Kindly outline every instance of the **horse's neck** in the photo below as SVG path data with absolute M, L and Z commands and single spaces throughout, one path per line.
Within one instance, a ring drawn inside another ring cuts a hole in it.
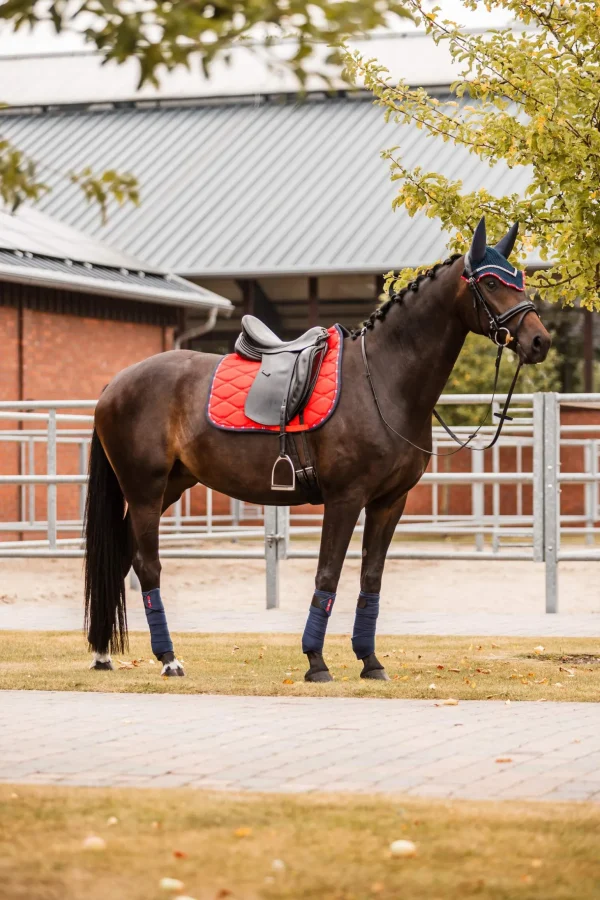
M 433 409 L 444 389 L 467 335 L 467 329 L 458 313 L 456 298 L 458 285 L 454 273 L 447 271 L 432 281 L 424 282 L 417 292 L 408 292 L 400 303 L 393 304 L 384 321 L 376 323 L 374 330 L 366 336 L 370 367 L 374 374 L 377 392 L 385 398 L 416 424 L 429 421 Z

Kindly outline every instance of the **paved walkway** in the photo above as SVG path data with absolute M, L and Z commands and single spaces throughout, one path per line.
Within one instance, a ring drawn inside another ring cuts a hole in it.
M 600 704 L 465 702 L 456 707 L 435 707 L 433 701 L 348 699 L 62 693 L 27 691 L 0 693 L 0 781 L 100 786 L 189 787 L 302 793 L 307 791 L 398 792 L 421 796 L 600 801 Z
M 378 623 L 378 633 L 400 635 L 410 634 L 423 635 L 429 634 L 452 635 L 546 637 L 600 637 L 600 613 L 547 615 L 543 614 L 488 613 L 404 612 L 382 607 Z M 198 609 L 187 611 L 180 606 L 175 605 L 167 610 L 170 631 L 180 631 L 214 633 L 301 633 L 304 627 L 307 610 L 280 609 L 267 611 L 219 609 L 212 610 Z M 31 603 L 0 604 L 0 630 L 81 630 L 83 614 L 80 606 L 72 605 L 51 606 Z M 328 625 L 328 633 L 348 634 L 352 632 L 354 611 L 336 609 Z M 146 631 L 147 627 L 141 601 L 128 604 L 129 629 Z

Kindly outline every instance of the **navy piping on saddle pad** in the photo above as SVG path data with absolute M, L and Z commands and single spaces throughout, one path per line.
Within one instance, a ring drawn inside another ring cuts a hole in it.
M 462 276 L 463 280 L 468 281 L 470 275 L 477 283 L 487 275 L 495 277 L 504 284 L 509 287 L 521 292 L 525 291 L 525 277 L 524 272 L 510 265 L 503 255 L 494 248 L 488 246 L 484 256 L 477 266 L 469 272 L 465 269 Z
M 261 434 L 272 434 L 279 439 L 279 430 L 274 430 L 269 428 L 265 428 L 259 425 L 255 428 L 246 427 L 240 428 L 234 428 L 214 423 L 210 417 L 209 410 L 212 393 L 214 379 L 218 368 L 222 360 L 222 356 L 218 361 L 213 372 L 212 376 L 205 409 L 206 417 L 210 424 L 217 429 L 232 433 Z M 340 337 L 337 364 L 337 389 L 333 404 L 327 415 L 317 424 L 307 429 L 303 433 L 314 431 L 319 429 L 331 418 L 337 407 L 341 392 L 341 369 L 344 341 L 345 337 L 349 336 L 349 331 L 343 326 L 337 323 L 333 326 L 337 329 Z M 296 432 L 287 432 L 291 434 Z

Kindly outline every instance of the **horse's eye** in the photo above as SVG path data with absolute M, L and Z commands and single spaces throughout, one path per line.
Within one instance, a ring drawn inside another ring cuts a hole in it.
M 486 287 L 491 291 L 495 290 L 497 286 L 497 283 L 495 279 L 488 279 L 486 283 Z

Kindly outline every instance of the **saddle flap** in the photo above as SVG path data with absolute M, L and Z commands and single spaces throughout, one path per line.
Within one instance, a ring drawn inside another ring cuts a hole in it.
M 297 359 L 297 354 L 292 352 L 282 352 L 263 356 L 260 366 L 246 398 L 244 410 L 247 417 L 262 425 L 276 425 L 280 424 L 281 408 L 284 398 L 288 397 L 289 390 Z

